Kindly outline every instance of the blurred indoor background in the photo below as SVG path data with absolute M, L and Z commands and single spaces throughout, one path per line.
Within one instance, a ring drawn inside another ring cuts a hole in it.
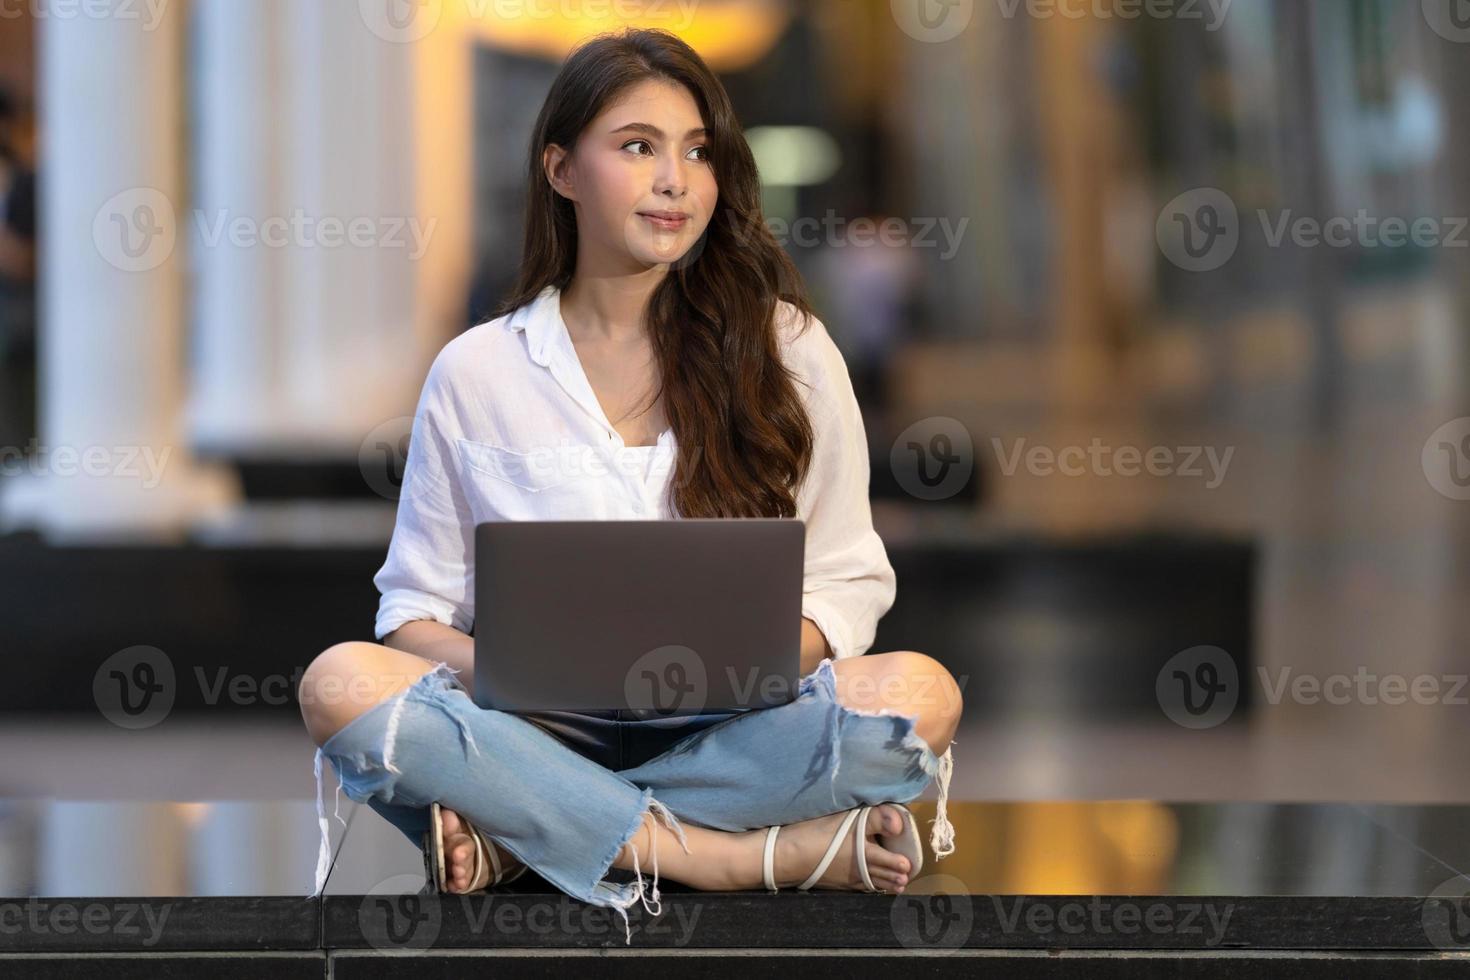
M 36 2 L 0 7 L 0 610 L 10 683 L 0 689 L 0 797 L 311 800 L 312 750 L 291 700 L 300 668 L 332 642 L 370 638 L 409 422 L 429 362 L 447 340 L 482 320 L 516 274 L 529 128 L 561 59 L 580 39 L 629 24 L 671 29 L 702 53 L 729 89 L 763 175 L 767 221 L 801 269 L 857 387 L 870 440 L 875 521 L 898 571 L 898 597 L 873 650 L 920 649 L 944 661 L 966 687 L 952 795 L 958 800 L 1470 800 L 1465 766 L 1470 405 L 1466 396 L 1470 142 L 1454 92 L 1470 92 L 1470 18 L 1457 0 L 941 0 L 692 0 L 613 4 L 584 0 L 104 0 Z M 141 722 L 108 691 L 117 664 L 143 664 L 167 690 L 169 707 Z M 1054 809 L 1033 843 L 1038 856 L 1070 834 L 1093 833 Z M 1152 833 L 1164 811 L 1145 805 L 1121 814 L 1120 835 Z M 309 862 L 316 829 L 307 802 L 286 833 Z

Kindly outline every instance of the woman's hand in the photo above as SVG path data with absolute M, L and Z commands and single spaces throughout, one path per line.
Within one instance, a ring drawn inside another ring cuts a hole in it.
M 474 642 L 472 637 L 448 625 L 432 620 L 417 620 L 406 623 L 386 636 L 383 641 L 385 646 L 413 654 L 433 662 L 442 661 L 460 672 L 462 677 L 469 678 L 473 676 Z
M 432 662 L 443 661 L 466 677 L 473 676 L 474 642 L 472 637 L 445 624 L 430 620 L 420 620 L 406 623 L 384 638 L 384 646 L 414 654 Z M 831 648 L 820 630 L 812 620 L 803 617 L 801 625 L 800 677 L 813 672 L 822 660 L 832 656 Z

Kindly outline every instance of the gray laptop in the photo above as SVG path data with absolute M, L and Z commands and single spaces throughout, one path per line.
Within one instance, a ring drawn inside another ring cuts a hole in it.
M 475 526 L 475 701 L 482 707 L 513 711 L 625 709 L 647 719 L 773 707 L 795 699 L 799 676 L 805 525 L 794 518 L 691 519 L 651 520 L 494 521 Z

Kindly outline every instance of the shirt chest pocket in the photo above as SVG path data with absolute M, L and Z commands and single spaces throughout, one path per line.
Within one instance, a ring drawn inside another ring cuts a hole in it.
M 476 520 L 584 519 L 601 517 L 609 488 L 595 460 L 587 460 L 591 447 L 582 447 L 586 452 L 559 451 L 552 447 L 521 450 L 460 438 L 457 442 L 468 497 L 474 509 Z

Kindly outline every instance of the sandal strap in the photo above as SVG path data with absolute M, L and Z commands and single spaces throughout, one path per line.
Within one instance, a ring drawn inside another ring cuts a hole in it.
M 475 856 L 473 869 L 470 879 L 470 886 L 467 890 L 468 894 L 476 891 L 476 884 L 479 880 L 484 866 L 484 855 L 485 851 L 479 831 L 471 826 L 470 835 L 475 847 Z M 494 861 L 494 856 L 492 851 L 490 860 Z
M 768 827 L 764 844 L 763 859 L 763 881 L 767 889 L 773 893 L 779 890 L 774 879 L 774 850 L 776 839 L 780 829 L 779 824 Z
M 441 810 L 437 802 L 431 805 L 431 820 L 430 833 L 431 839 L 428 844 L 429 861 L 433 875 L 432 882 L 437 893 L 444 893 L 447 887 Z
M 797 889 L 807 891 L 818 881 L 828 868 L 834 859 L 844 840 L 849 829 L 857 818 L 859 813 L 859 809 L 854 809 L 849 811 L 834 835 L 823 857 L 813 872 Z M 863 841 L 861 824 L 859 830 L 859 842 Z
M 488 855 L 492 870 L 492 876 L 487 887 L 500 884 L 502 876 L 502 866 L 497 854 L 493 842 L 484 839 L 481 831 L 476 828 L 474 832 L 478 846 L 483 843 L 485 851 Z
M 861 878 L 868 892 L 874 892 L 878 890 L 874 885 L 870 878 L 866 862 L 866 841 L 865 832 L 868 812 L 873 808 L 869 805 L 865 805 L 859 809 L 856 824 L 854 845 L 857 863 Z

